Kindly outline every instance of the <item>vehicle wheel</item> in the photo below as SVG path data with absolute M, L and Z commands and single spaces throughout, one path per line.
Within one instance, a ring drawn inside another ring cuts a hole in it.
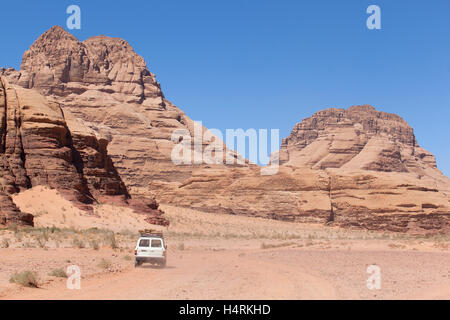
M 135 259 L 135 261 L 134 266 L 137 267 L 141 265 L 142 263 L 142 262 Z
M 165 259 L 160 263 L 160 267 L 162 268 L 165 268 L 166 266 L 166 259 Z

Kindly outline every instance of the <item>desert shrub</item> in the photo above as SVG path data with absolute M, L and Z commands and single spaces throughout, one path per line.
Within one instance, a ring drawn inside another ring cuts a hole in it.
M 118 245 L 116 239 L 115 234 L 116 233 L 112 232 L 108 234 L 105 239 L 106 244 L 107 244 L 113 249 L 117 249 L 118 247 Z
M 46 248 L 46 242 L 47 242 L 44 237 L 38 237 L 36 240 L 38 244 L 39 247 L 42 248 Z
M 61 230 L 53 225 L 49 230 L 51 234 L 52 233 L 53 234 L 57 232 L 61 232 Z
M 56 268 L 58 269 L 54 269 L 48 274 L 51 276 L 65 278 L 67 278 L 67 275 L 64 269 L 60 268 Z
M 22 245 L 23 248 L 36 248 L 36 246 L 28 240 L 26 240 Z
M 183 251 L 185 248 L 184 242 L 183 242 L 179 244 L 178 244 L 177 248 L 179 248 L 177 249 Z
M 97 240 L 90 240 L 89 243 L 90 247 L 95 250 L 99 250 L 99 244 Z
M 389 248 L 394 249 L 398 248 L 400 249 L 405 248 L 405 246 L 401 244 L 391 243 L 389 243 L 388 246 Z
M 122 258 L 127 261 L 131 261 L 132 259 L 133 258 L 129 255 L 126 255 Z
M 295 242 L 291 242 L 277 243 L 270 243 L 266 244 L 264 241 L 262 244 L 261 242 L 261 249 L 265 249 L 278 248 L 290 246 L 297 244 Z
M 120 231 L 119 234 L 124 236 L 125 237 L 132 239 L 135 239 L 139 234 L 131 230 L 127 229 L 124 229 Z
M 23 239 L 23 234 L 21 232 L 18 232 L 14 233 L 14 235 L 16 242 L 21 242 Z
M 4 238 L 1 243 L 1 246 L 0 247 L 3 248 L 9 248 L 10 245 L 8 239 Z
M 28 271 L 24 271 L 19 273 L 17 272 L 12 275 L 9 280 L 10 283 L 15 283 L 21 285 L 25 287 L 32 287 L 37 288 L 38 286 L 37 274 L 34 272 Z
M 49 229 L 47 228 L 45 229 L 43 229 L 42 232 L 42 238 L 46 241 L 50 240 L 49 239 Z
M 102 259 L 97 266 L 103 269 L 109 269 L 112 265 L 112 264 L 109 260 L 102 258 Z
M 13 231 L 15 233 L 19 232 L 18 231 L 18 225 L 14 223 L 12 223 L 8 225 L 8 230 Z
M 77 238 L 75 238 L 72 243 L 73 245 L 74 246 L 80 248 L 80 249 L 85 248 L 85 243 L 81 240 Z

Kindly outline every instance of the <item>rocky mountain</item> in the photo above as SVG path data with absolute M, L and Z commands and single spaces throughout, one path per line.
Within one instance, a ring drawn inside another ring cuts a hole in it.
M 122 39 L 99 36 L 81 42 L 60 27 L 53 27 L 39 38 L 23 56 L 21 70 L 6 69 L 0 70 L 5 80 L 15 85 L 20 92 L 33 92 L 18 87 L 35 90 L 48 98 L 48 105 L 61 107 L 64 121 L 71 138 L 58 144 L 73 150 L 74 163 L 83 164 L 82 174 L 77 164 L 73 166 L 83 179 L 81 184 L 75 179 L 69 188 L 76 190 L 78 198 L 87 194 L 97 197 L 127 193 L 132 196 L 155 196 L 161 202 L 198 209 L 207 212 L 220 212 L 302 222 L 330 223 L 341 226 L 355 226 L 371 229 L 401 231 L 441 231 L 449 229 L 450 209 L 450 182 L 436 167 L 434 156 L 419 146 L 412 129 L 400 116 L 377 111 L 371 106 L 356 106 L 345 109 L 325 109 L 298 123 L 283 141 L 280 151 L 274 154 L 272 160 L 278 158 L 281 165 L 277 174 L 262 177 L 259 166 L 250 163 L 175 165 L 171 159 L 171 152 L 181 140 L 172 141 L 172 133 L 176 130 L 183 130 L 194 137 L 194 123 L 188 116 L 165 98 L 155 77 L 148 69 L 142 57 L 136 54 L 128 43 Z M 7 169 L 13 171 L 29 166 L 27 159 L 23 166 L 23 157 L 17 155 Z M 16 192 L 28 180 L 14 173 Z M 224 154 L 237 159 L 241 156 L 225 148 Z M 201 152 L 213 142 L 203 141 Z M 207 128 L 201 128 L 201 134 L 206 132 Z
M 413 130 L 399 115 L 376 111 L 372 106 L 366 105 L 364 106 L 354 106 L 347 109 L 328 109 L 315 113 L 312 117 L 305 119 L 296 125 L 289 136 L 283 140 L 280 153 L 280 162 L 298 166 L 304 166 L 314 169 L 338 168 L 357 169 L 390 172 L 416 172 L 423 175 L 427 169 L 437 169 L 434 156 L 419 146 L 414 135 Z
M 162 201 L 210 212 L 222 212 L 292 221 L 332 224 L 345 227 L 353 226 L 377 230 L 406 231 L 410 230 L 420 232 L 450 230 L 450 181 L 437 169 L 434 157 L 418 145 L 412 129 L 400 116 L 377 111 L 372 106 L 352 106 L 347 109 L 329 109 L 321 111 L 297 124 L 287 138 L 283 140 L 280 152 L 272 157 L 278 157 L 281 164 L 277 175 L 261 176 L 258 168 L 253 166 L 231 169 L 223 168 L 194 170 L 192 177 L 175 188 L 165 189 L 160 186 L 159 196 Z
M 109 141 L 108 152 L 113 160 L 115 167 L 132 194 L 148 194 L 148 186 L 152 181 L 171 182 L 175 181 L 180 182 L 191 176 L 191 166 L 175 166 L 171 159 L 171 152 L 175 144 L 171 139 L 173 130 L 186 130 L 188 134 L 194 135 L 194 125 L 192 120 L 165 98 L 155 77 L 148 69 L 143 58 L 135 53 L 131 46 L 125 40 L 103 36 L 93 37 L 81 42 L 61 27 L 55 26 L 46 32 L 34 42 L 28 51 L 24 53 L 20 71 L 4 70 L 10 81 L 25 88 L 35 89 L 51 99 L 60 103 L 65 112 L 69 111 L 84 125 Z M 235 152 L 224 150 L 229 152 L 235 156 Z
M 86 210 L 92 209 L 89 205 L 95 202 L 114 202 L 124 206 L 136 206 L 136 201 L 131 199 L 126 188 L 107 153 L 107 140 L 100 138 L 71 115 L 64 112 L 56 102 L 50 102 L 36 91 L 13 86 L 2 76 L 0 86 L 0 154 L 1 186 L 0 195 L 2 199 L 0 211 L 0 224 L 12 223 L 30 225 L 34 224 L 32 215 L 20 212 L 11 199 L 10 194 L 22 191 L 37 185 L 43 185 L 58 189 L 67 197 Z M 166 223 L 154 201 L 147 199 L 148 208 L 138 207 L 138 211 L 149 215 L 149 220 L 160 223 Z

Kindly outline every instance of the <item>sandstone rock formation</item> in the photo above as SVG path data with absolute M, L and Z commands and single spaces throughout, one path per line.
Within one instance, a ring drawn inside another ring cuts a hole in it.
M 194 133 L 193 121 L 165 98 L 155 77 L 147 68 L 143 59 L 137 55 L 125 40 L 102 36 L 80 41 L 60 27 L 53 27 L 39 38 L 24 55 L 20 71 L 4 69 L 0 71 L 10 82 L 22 87 L 36 90 L 61 105 L 71 138 L 67 148 L 75 150 L 75 158 L 83 168 L 82 183 L 75 182 L 71 187 L 83 195 L 88 194 L 94 197 L 111 196 L 129 193 L 132 197 L 156 195 L 159 201 L 193 208 L 207 212 L 221 212 L 303 222 L 329 223 L 341 226 L 353 226 L 371 229 L 401 231 L 444 231 L 449 229 L 450 205 L 450 182 L 436 167 L 434 156 L 419 146 L 411 127 L 400 116 L 377 111 L 371 106 L 355 106 L 348 109 L 325 109 L 298 123 L 282 144 L 280 151 L 273 155 L 273 161 L 278 157 L 281 165 L 277 174 L 270 176 L 261 176 L 260 167 L 247 162 L 243 165 L 200 164 L 190 165 L 175 165 L 171 160 L 171 152 L 178 141 L 171 141 L 174 130 L 186 130 L 192 137 Z M 26 187 L 31 183 L 22 175 L 23 167 L 20 149 L 16 156 L 12 150 L 8 169 L 14 173 L 14 188 Z M 137 208 L 154 208 L 154 203 L 135 199 L 127 202 Z M 235 152 L 225 149 L 225 154 L 235 158 L 240 158 Z M 117 183 L 116 177 L 120 177 L 125 184 Z M 204 141 L 202 150 L 212 142 Z M 112 157 L 109 162 L 106 152 Z
M 403 119 L 396 115 L 377 111 L 371 106 L 354 106 L 347 109 L 327 109 L 316 113 L 311 117 L 304 120 L 296 125 L 289 136 L 283 140 L 280 152 L 280 163 L 286 163 L 297 166 L 304 166 L 314 169 L 339 168 L 368 170 L 390 172 L 416 172 L 423 175 L 427 169 L 436 169 L 435 157 L 419 146 L 416 140 L 412 129 Z
M 355 106 L 348 109 L 329 109 L 321 111 L 296 125 L 289 136 L 283 140 L 281 150 L 272 157 L 279 157 L 281 165 L 278 174 L 270 176 L 261 176 L 258 168 L 254 166 L 233 169 L 221 168 L 195 169 L 192 177 L 175 188 L 165 189 L 160 185 L 160 197 L 163 201 L 210 212 L 223 212 L 293 221 L 333 224 L 346 227 L 353 226 L 377 230 L 406 231 L 410 230 L 422 232 L 450 230 L 450 181 L 437 169 L 434 157 L 418 145 L 412 129 L 400 116 L 377 111 L 372 106 Z
M 173 130 L 185 130 L 193 136 L 194 130 L 193 121 L 180 110 L 166 100 L 154 75 L 147 68 L 143 58 L 135 53 L 130 45 L 122 39 L 99 36 L 80 42 L 72 35 L 57 25 L 44 33 L 24 54 L 20 72 L 10 69 L 2 71 L 10 81 L 25 88 L 32 88 L 60 103 L 65 112 L 70 111 L 76 119 L 109 141 L 108 151 L 119 174 L 132 194 L 148 194 L 148 184 L 155 180 L 163 182 L 180 182 L 191 176 L 191 166 L 175 166 L 171 160 L 171 152 L 175 144 L 171 139 Z M 235 156 L 235 152 L 224 150 L 231 153 Z
M 125 186 L 113 166 L 111 160 L 107 154 L 107 140 L 97 138 L 95 133 L 84 128 L 72 118 L 68 117 L 67 123 L 63 111 L 57 103 L 48 101 L 36 91 L 10 85 L 6 79 L 2 77 L 0 83 L 0 120 L 1 124 L 0 137 L 0 155 L 2 179 L 2 188 L 0 196 L 3 200 L 0 213 L 0 223 L 4 224 L 13 223 L 32 225 L 32 216 L 21 212 L 16 208 L 9 195 L 38 185 L 45 185 L 59 190 L 71 199 L 85 208 L 94 201 L 102 201 L 105 197 L 116 196 L 117 201 L 126 205 L 129 200 L 129 196 Z M 148 207 L 147 213 L 161 214 L 155 208 Z M 160 221 L 165 222 L 162 217 Z

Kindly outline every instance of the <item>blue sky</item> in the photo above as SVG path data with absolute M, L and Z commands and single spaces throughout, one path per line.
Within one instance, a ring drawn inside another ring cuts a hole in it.
M 143 0 L 139 1 L 14 1 L 2 2 L 1 9 L 4 13 L 0 20 L 1 35 L 0 66 L 19 68 L 22 54 L 39 35 L 54 25 L 65 26 L 67 5 L 78 4 L 82 11 L 82 29 L 70 31 L 81 40 L 100 34 L 125 38 L 145 59 L 150 69 L 157 77 L 167 98 L 183 110 L 194 120 L 201 120 L 206 127 L 224 130 L 228 128 L 279 128 L 281 137 L 287 136 L 294 124 L 326 107 L 346 108 L 351 105 L 370 104 L 383 111 L 399 114 L 414 128 L 419 144 L 437 156 L 438 167 L 450 177 L 449 121 L 450 117 L 450 0 L 418 1 L 397 0 L 382 1 L 378 0 L 252 1 L 248 0 L 202 1 Z M 366 25 L 366 9 L 371 3 L 381 7 L 381 30 L 367 30 Z

